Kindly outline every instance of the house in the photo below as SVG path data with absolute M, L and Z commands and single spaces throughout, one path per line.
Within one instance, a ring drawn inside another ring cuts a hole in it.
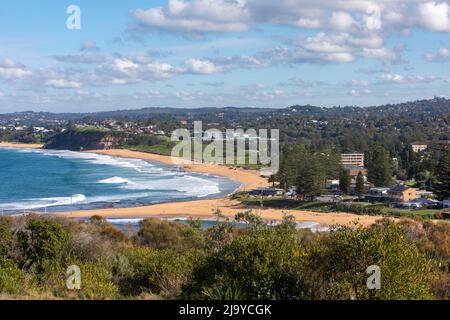
M 257 188 L 249 192 L 249 195 L 254 196 L 281 196 L 283 195 L 283 191 L 282 189 L 268 188 Z
M 418 153 L 422 152 L 426 150 L 427 150 L 428 146 L 427 144 L 423 143 L 416 142 L 411 145 L 413 152 Z
M 444 200 L 443 203 L 443 208 L 446 209 L 450 208 L 450 199 L 446 199 L 448 200 Z
M 418 199 L 417 198 L 417 193 L 415 188 L 413 188 L 403 185 L 398 185 L 388 190 L 389 200 L 392 202 L 406 202 L 414 200 Z
M 369 202 L 385 202 L 389 200 L 389 196 L 388 191 L 389 193 L 390 188 L 371 188 L 367 194 L 365 196 L 365 200 Z

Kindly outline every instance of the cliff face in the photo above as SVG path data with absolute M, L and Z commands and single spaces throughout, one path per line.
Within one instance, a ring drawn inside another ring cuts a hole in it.
M 97 131 L 84 131 L 68 130 L 68 131 L 55 135 L 49 140 L 45 146 L 46 149 L 67 150 L 75 151 L 86 150 L 100 150 L 117 148 L 124 138 L 119 135 L 107 132 Z

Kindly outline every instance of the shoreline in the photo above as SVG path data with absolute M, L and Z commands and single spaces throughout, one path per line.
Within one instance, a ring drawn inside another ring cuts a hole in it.
M 16 143 L 4 142 L 0 141 L 0 148 L 6 148 L 25 149 L 39 149 L 43 148 L 44 145 L 42 144 L 32 144 Z
M 56 215 L 71 218 L 88 218 L 94 215 L 112 218 L 128 218 L 132 217 L 139 218 L 185 218 L 208 219 L 214 218 L 213 211 L 220 210 L 226 217 L 233 217 L 238 213 L 249 210 L 259 213 L 264 220 L 282 220 L 284 214 L 293 215 L 297 222 L 313 222 L 324 226 L 341 225 L 353 225 L 355 221 L 365 226 L 370 225 L 384 217 L 364 216 L 346 213 L 327 213 L 292 210 L 273 209 L 267 208 L 263 209 L 248 207 L 228 196 L 214 199 L 164 203 L 130 208 L 113 208 L 78 211 L 67 213 L 56 213 Z M 200 163 L 184 160 L 174 162 L 170 156 L 166 156 L 122 149 L 113 149 L 111 150 L 95 150 L 86 152 L 116 157 L 140 159 L 159 162 L 168 165 L 178 166 L 189 172 L 219 176 L 235 180 L 242 184 L 241 191 L 248 191 L 260 187 L 270 187 L 268 180 L 260 176 L 259 171 L 254 171 L 228 167 L 221 165 Z
M 70 218 L 89 218 L 96 215 L 111 218 L 184 218 L 207 219 L 215 218 L 212 211 L 219 210 L 226 216 L 232 218 L 238 213 L 245 211 L 252 210 L 256 213 L 260 214 L 263 219 L 269 221 L 279 221 L 283 219 L 284 214 L 293 215 L 297 222 L 310 222 L 317 223 L 322 226 L 343 225 L 350 226 L 357 222 L 365 226 L 370 225 L 383 218 L 379 216 L 364 216 L 347 213 L 328 213 L 264 208 L 264 209 L 248 207 L 236 200 L 232 200 L 231 196 L 210 199 L 179 202 L 169 202 L 145 206 L 124 208 L 110 208 L 51 213 L 52 215 Z M 255 171 L 223 166 L 224 165 L 199 163 L 180 159 L 174 162 L 170 156 L 166 156 L 122 149 L 114 149 L 110 150 L 93 150 L 84 152 L 117 157 L 138 159 L 158 162 L 163 164 L 177 166 L 188 172 L 204 174 L 228 178 L 238 182 L 243 186 L 235 191 L 248 191 L 260 187 L 266 187 L 270 185 L 267 179 L 260 176 L 259 171 Z M 34 144 L 30 145 L 22 144 L 5 143 L 1 142 L 0 147 L 9 148 L 42 148 L 42 145 Z

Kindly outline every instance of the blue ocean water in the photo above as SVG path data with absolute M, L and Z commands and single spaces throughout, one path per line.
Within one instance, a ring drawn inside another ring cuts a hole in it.
M 226 178 L 183 172 L 179 168 L 137 159 L 127 159 L 87 153 L 80 153 L 67 151 L 37 150 L 0 149 L 0 213 L 16 213 L 25 211 L 50 212 L 103 208 L 128 207 L 175 201 L 185 201 L 223 196 L 232 193 L 240 186 L 238 182 Z

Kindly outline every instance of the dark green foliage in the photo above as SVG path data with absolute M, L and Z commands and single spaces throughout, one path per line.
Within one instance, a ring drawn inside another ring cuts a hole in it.
M 22 265 L 25 267 L 31 267 L 36 266 L 40 268 L 50 261 L 57 263 L 60 263 L 64 257 L 68 252 L 68 246 L 70 235 L 67 229 L 55 220 L 49 219 L 44 219 L 32 216 L 27 219 L 25 227 L 17 233 L 17 237 L 18 243 L 23 253 Z
M 436 183 L 434 187 L 436 193 L 439 199 L 442 200 L 450 199 L 450 147 L 447 147 L 446 151 L 439 163 L 437 169 Z
M 359 172 L 356 181 L 356 187 L 355 192 L 359 199 L 362 199 L 365 193 L 365 182 L 364 177 L 361 172 Z
M 393 181 L 393 176 L 392 161 L 388 151 L 380 144 L 373 144 L 368 153 L 366 159 L 368 171 L 368 180 L 376 186 L 378 187 L 382 187 L 391 185 Z
M 322 295 L 316 298 L 335 299 L 395 299 L 428 299 L 432 298 L 429 288 L 431 269 L 431 264 L 419 251 L 413 242 L 407 239 L 402 229 L 389 220 L 380 224 L 367 228 L 357 227 L 356 229 L 341 227 L 332 231 L 329 237 L 324 238 L 312 252 L 312 268 L 318 273 L 316 278 L 318 285 L 315 291 Z M 381 269 L 381 290 L 369 291 L 366 285 L 367 274 L 366 269 L 374 264 Z
M 345 194 L 349 194 L 350 193 L 351 183 L 351 177 L 349 171 L 345 169 L 342 169 L 340 173 L 339 182 L 340 191 Z
M 267 229 L 262 229 L 251 234 L 239 237 L 232 241 L 221 250 L 213 253 L 200 263 L 194 270 L 191 281 L 185 286 L 184 296 L 188 298 L 218 298 L 218 292 L 222 292 L 232 296 L 247 299 L 293 299 L 298 298 L 299 291 L 297 287 L 296 273 L 302 270 L 305 262 L 305 253 L 298 245 L 293 233 L 279 231 Z
M 404 221 L 397 223 L 387 220 L 370 227 L 355 226 L 334 228 L 330 233 L 316 233 L 306 230 L 296 230 L 295 218 L 288 215 L 276 226 L 270 226 L 261 221 L 260 217 L 248 211 L 235 217 L 248 223 L 247 228 L 234 228 L 224 222 L 206 231 L 194 226 L 181 226 L 168 222 L 151 220 L 142 224 L 141 236 L 133 238 L 109 232 L 110 226 L 103 218 L 95 217 L 87 224 L 61 219 L 42 218 L 37 216 L 0 219 L 0 294 L 10 298 L 85 299 L 173 299 L 181 298 L 202 299 L 406 299 L 450 298 L 448 267 L 450 261 L 449 226 L 445 223 Z M 382 272 L 382 290 L 369 292 L 364 284 L 367 278 L 365 271 L 369 265 L 378 265 Z M 77 264 L 81 270 L 81 290 L 69 291 L 66 286 L 66 267 Z M 158 229 L 167 231 L 169 238 L 160 234 Z

